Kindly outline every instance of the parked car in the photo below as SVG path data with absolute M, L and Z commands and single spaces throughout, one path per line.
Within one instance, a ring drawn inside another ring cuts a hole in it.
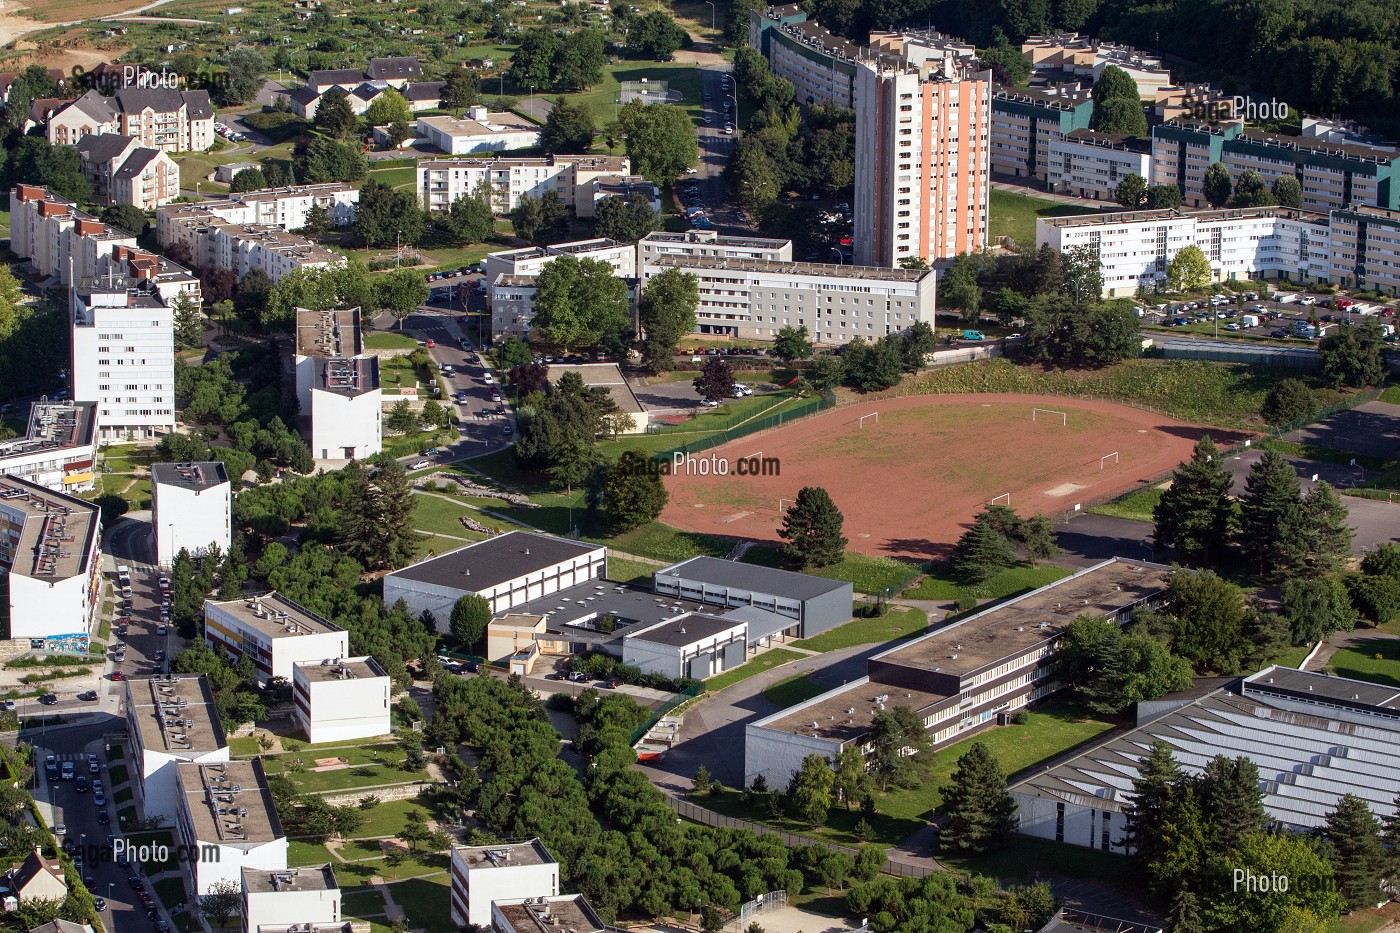
M 88 778 L 84 775 L 80 775 L 76 777 L 75 790 L 80 793 L 86 792 L 88 789 Z
M 425 469 L 432 466 L 432 462 L 426 459 L 421 459 L 411 464 L 409 468 L 411 470 L 416 470 Z
M 78 699 L 82 701 L 90 702 L 98 700 L 98 693 L 94 690 L 91 690 L 78 694 Z

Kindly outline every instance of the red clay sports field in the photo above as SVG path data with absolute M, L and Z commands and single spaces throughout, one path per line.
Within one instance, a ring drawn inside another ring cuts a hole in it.
M 1196 439 L 1209 432 L 1222 447 L 1240 442 L 1246 435 L 1186 424 L 1158 414 L 1112 403 L 1043 396 L 986 394 L 914 396 L 834 409 L 770 432 L 744 438 L 698 456 L 723 458 L 731 466 L 729 475 L 698 475 L 699 466 L 681 467 L 665 479 L 671 498 L 660 520 L 680 529 L 775 542 L 781 511 L 804 485 L 825 487 L 844 514 L 848 549 L 865 554 L 923 559 L 944 554 L 986 502 L 1008 503 L 1024 516 L 1041 512 L 1058 519 L 1078 504 L 1130 491 L 1189 457 Z M 736 461 L 756 455 L 779 460 L 779 475 L 736 476 Z

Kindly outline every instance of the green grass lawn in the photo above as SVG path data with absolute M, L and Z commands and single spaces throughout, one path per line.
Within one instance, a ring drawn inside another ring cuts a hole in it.
M 880 643 L 924 632 L 928 625 L 927 615 L 920 609 L 908 608 L 889 611 L 879 618 L 859 618 L 813 637 L 793 642 L 796 647 L 823 652 L 861 645 Z
M 379 169 L 372 169 L 368 172 L 367 179 L 371 179 L 396 188 L 406 186 L 413 187 L 416 183 L 416 169 L 410 166 Z
M 1004 598 L 1040 587 L 1070 575 L 1071 571 L 1064 568 L 1046 564 L 1035 567 L 1021 565 L 1001 570 L 979 585 L 971 586 L 959 583 L 943 573 L 927 575 L 915 586 L 905 591 L 902 596 L 908 599 L 948 600 L 953 601 L 964 598 L 989 599 Z
M 1078 846 L 1018 835 L 1006 850 L 988 855 L 963 857 L 938 855 L 939 861 L 954 871 L 986 875 L 1000 879 L 1005 883 L 1023 884 L 1038 871 L 1073 878 L 1090 879 L 1132 895 L 1141 896 L 1141 881 L 1135 875 L 1133 863 L 1122 856 Z
M 1388 403 L 1400 405 L 1400 386 L 1393 385 L 1386 388 L 1382 393 L 1378 400 Z
M 10 233 L 10 212 L 6 209 L 0 209 L 0 232 L 7 237 Z
M 918 572 L 917 565 L 895 559 L 848 553 L 838 562 L 826 567 L 808 569 L 807 573 L 829 579 L 851 583 L 856 593 L 877 594 L 895 590 L 912 579 Z M 788 569 L 776 547 L 756 546 L 748 550 L 743 557 L 743 562 Z
M 376 890 L 370 889 L 345 894 L 342 901 L 342 912 L 346 918 L 362 918 L 382 916 L 385 912 L 385 905 L 382 895 Z
M 713 677 L 706 681 L 707 692 L 717 692 L 756 674 L 804 657 L 800 653 L 781 648 L 774 648 L 743 664 Z
M 1334 675 L 1400 688 L 1400 641 L 1384 638 L 1376 638 L 1358 642 L 1335 653 L 1328 663 L 1328 671 Z
M 416 495 L 415 500 L 415 512 L 414 527 L 420 531 L 458 537 L 467 537 L 467 530 L 459 520 L 463 516 L 469 516 L 488 525 L 499 524 L 477 510 L 431 495 Z
M 230 754 L 236 758 L 245 758 L 254 757 L 261 754 L 261 749 L 255 737 L 250 736 L 233 738 L 229 740 Z
M 426 807 L 412 799 L 377 804 L 367 811 L 362 811 L 365 820 L 356 834 L 360 838 L 371 837 L 385 838 L 393 835 L 403 828 L 408 813 L 416 812 L 426 819 L 432 815 Z
M 335 861 L 324 844 L 294 839 L 288 841 L 288 853 L 287 858 L 289 867 L 296 867 L 322 864 Z
M 108 778 L 111 787 L 125 783 L 129 780 L 129 773 L 125 765 L 109 765 L 107 770 Z
M 638 81 L 644 78 L 654 81 L 667 81 L 671 91 L 680 91 L 684 99 L 680 103 L 698 120 L 701 116 L 701 82 L 698 70 L 694 64 L 626 61 L 604 67 L 602 80 L 588 91 L 567 96 L 573 104 L 584 103 L 592 109 L 596 125 L 603 126 L 615 119 L 620 89 L 620 81 Z M 491 90 L 488 82 L 483 91 Z
M 830 689 L 814 682 L 806 675 L 797 675 L 771 685 L 763 691 L 763 696 L 771 702 L 782 708 L 793 706 L 817 696 Z
M 371 746 L 337 748 L 334 755 L 309 751 L 271 756 L 263 759 L 265 769 L 270 773 L 281 773 L 286 775 L 300 793 L 362 788 L 419 780 L 425 777 L 426 771 L 407 771 L 402 768 L 404 754 L 396 744 L 384 743 Z M 349 767 L 327 771 L 311 771 L 316 757 L 341 757 L 348 760 Z M 301 761 L 308 770 L 296 771 L 294 761 Z
M 450 919 L 450 879 L 444 874 L 438 877 L 428 879 L 420 878 L 394 882 L 391 891 L 395 901 L 403 908 L 410 928 L 425 930 L 429 933 L 450 933 L 457 929 Z
M 1018 244 L 1035 244 L 1035 223 L 1038 218 L 1069 216 L 1097 213 L 1093 208 L 1059 203 L 1054 201 L 1000 190 L 993 188 L 990 194 L 989 211 L 989 235 L 994 239 L 1000 236 L 1011 236 Z
M 1150 523 L 1154 521 L 1154 510 L 1165 490 L 1157 487 L 1147 487 L 1135 491 L 1116 500 L 1090 509 L 1091 513 Z
M 609 555 L 608 561 L 608 579 L 618 582 L 629 583 L 649 584 L 653 573 L 657 568 L 656 566 Z
M 1293 668 L 1298 668 L 1313 648 L 1309 645 L 1295 647 L 1291 647 L 1285 650 L 1268 662 L 1269 664 Z
M 178 877 L 168 877 L 155 882 L 153 888 L 156 894 L 167 909 L 173 909 L 185 900 L 185 888 L 182 879 Z
M 363 342 L 366 349 L 405 349 L 414 350 L 419 343 L 413 338 L 401 333 L 384 331 L 379 331 L 365 335 Z
M 734 547 L 734 540 L 726 537 L 695 532 L 682 531 L 658 522 L 652 522 L 630 532 L 607 538 L 584 535 L 584 539 L 605 544 L 622 552 L 674 563 L 698 555 L 726 557 Z

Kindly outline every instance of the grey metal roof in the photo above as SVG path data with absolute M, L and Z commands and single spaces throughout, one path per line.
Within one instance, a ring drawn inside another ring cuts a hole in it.
M 320 98 L 321 94 L 316 88 L 310 85 L 303 85 L 284 92 L 283 92 L 290 101 L 302 105 L 308 104 Z
M 1117 736 L 1057 766 L 1011 785 L 1012 793 L 1035 795 L 1103 810 L 1119 810 L 1131 800 L 1133 779 L 1155 740 L 1167 741 L 1183 771 L 1198 775 L 1215 755 L 1249 758 L 1260 770 L 1265 808 L 1270 816 L 1293 829 L 1310 829 L 1320 826 L 1346 792 L 1363 798 L 1377 815 L 1391 815 L 1400 786 L 1400 771 L 1393 766 L 1400 750 L 1400 722 L 1387 718 L 1332 715 L 1324 708 L 1304 713 L 1293 703 L 1221 689 L 1147 724 Z
M 161 153 L 159 150 L 143 147 L 135 149 L 123 163 L 116 173 L 116 177 L 123 178 L 133 178 L 139 176 L 146 166 L 159 157 Z
M 225 466 L 222 462 L 216 461 L 203 462 L 175 463 L 159 463 L 151 466 L 152 480 L 158 485 L 177 487 L 194 490 L 206 489 L 229 482 Z
M 446 81 L 433 81 L 431 82 L 417 82 L 406 85 L 403 92 L 405 99 L 411 101 L 440 100 L 442 90 L 445 86 Z
M 91 118 L 103 123 L 110 122 L 115 119 L 117 110 L 112 100 L 95 90 L 90 90 L 72 102 L 70 106 Z
M 94 163 L 105 163 L 123 154 L 135 141 L 133 137 L 117 134 L 86 134 L 80 139 L 75 147 L 81 160 Z
M 603 546 L 548 535 L 517 531 L 491 538 L 416 564 L 395 572 L 391 576 L 469 592 L 478 592 L 530 573 L 541 571 L 558 563 L 594 551 L 603 550 Z
M 188 109 L 188 115 L 190 119 L 213 119 L 215 112 L 207 90 L 191 90 L 181 92 L 182 97 Z
M 386 57 L 370 59 L 367 74 L 373 80 L 384 80 L 421 77 L 422 73 L 422 68 L 417 57 Z
M 810 599 L 842 589 L 851 589 L 851 584 L 795 572 L 703 556 L 690 559 L 657 571 L 656 575 L 678 575 L 684 580 L 800 600 Z
M 140 112 L 148 108 L 158 113 L 166 113 L 177 112 L 186 102 L 180 91 L 169 88 L 122 88 L 115 93 L 114 98 L 119 108 L 126 113 Z
M 747 638 L 751 644 L 762 639 L 785 630 L 799 624 L 798 620 L 769 611 L 756 606 L 742 606 L 722 612 L 722 617 L 745 622 L 747 626 Z
M 724 633 L 741 624 L 741 620 L 691 612 L 644 629 L 629 631 L 625 637 L 629 641 L 634 640 L 682 648 Z
M 310 72 L 309 83 L 318 87 L 325 87 L 331 85 L 357 84 L 365 80 L 364 73 L 358 69 L 336 69 Z

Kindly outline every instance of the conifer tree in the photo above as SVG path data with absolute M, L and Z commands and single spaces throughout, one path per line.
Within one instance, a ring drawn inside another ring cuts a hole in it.
M 1149 866 L 1156 857 L 1158 843 L 1174 785 L 1182 779 L 1181 769 L 1175 759 L 1170 745 L 1161 739 L 1154 741 L 1147 757 L 1140 759 L 1139 774 L 1133 781 L 1133 800 L 1125 809 L 1126 829 L 1123 844 L 1127 846 L 1140 864 Z
M 1218 449 L 1207 435 L 1196 442 L 1191 460 L 1179 465 L 1173 473 L 1171 485 L 1162 495 L 1154 511 L 1155 541 L 1158 546 L 1173 548 L 1187 563 L 1206 564 L 1229 542 L 1233 523 L 1233 511 L 1229 496 L 1232 479 L 1223 467 Z
M 1388 856 L 1382 844 L 1382 826 L 1363 799 L 1349 792 L 1339 800 L 1335 811 L 1327 814 L 1327 834 L 1338 885 L 1349 907 L 1373 906 L 1386 898 L 1381 891 L 1381 884 L 1387 873 Z
M 978 742 L 959 759 L 950 782 L 943 790 L 943 809 L 947 822 L 940 834 L 940 847 L 964 852 L 982 853 L 1001 848 L 1009 841 L 1018 824 L 1015 801 L 1007 791 L 1005 772 L 984 743 Z
M 804 570 L 815 567 L 824 567 L 838 562 L 842 559 L 847 540 L 842 534 L 844 518 L 824 488 L 808 486 L 800 490 L 793 505 L 787 509 L 778 535 L 785 541 L 779 548 L 784 557 Z
M 1011 566 L 1016 563 L 1016 555 L 1009 541 L 987 521 L 980 516 L 956 544 L 952 553 L 951 564 L 954 573 L 960 580 L 973 585 L 981 583 L 1001 569 Z
M 1201 802 L 1218 850 L 1226 854 L 1231 853 L 1248 833 L 1263 831 L 1268 826 L 1268 817 L 1264 808 L 1258 768 L 1249 758 L 1239 757 L 1233 760 L 1217 754 L 1206 766 L 1199 781 Z
M 1315 484 L 1302 501 L 1301 527 L 1303 538 L 1300 555 L 1304 568 L 1311 574 L 1331 573 L 1343 568 L 1350 556 L 1355 529 L 1348 525 L 1349 514 L 1337 491 L 1328 483 L 1323 481 Z
M 1303 549 L 1302 526 L 1301 485 L 1292 465 L 1276 452 L 1267 449 L 1261 458 L 1252 466 L 1247 478 L 1241 504 L 1240 543 L 1243 549 L 1256 560 L 1260 573 L 1272 579 L 1284 576 L 1300 560 Z

